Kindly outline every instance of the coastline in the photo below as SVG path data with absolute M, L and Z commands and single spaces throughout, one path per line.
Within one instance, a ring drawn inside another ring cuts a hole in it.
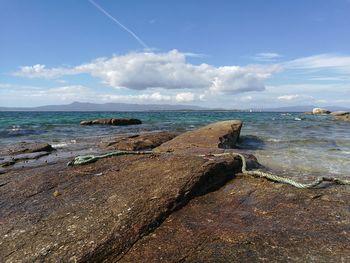
M 298 261 L 328 259 L 343 261 L 349 260 L 349 237 L 346 232 L 350 216 L 348 211 L 350 192 L 347 186 L 330 186 L 318 189 L 302 190 L 285 185 L 240 175 L 241 159 L 230 156 L 215 157 L 209 154 L 231 151 L 239 138 L 240 128 L 237 121 L 216 123 L 180 135 L 156 147 L 152 155 L 110 157 L 84 166 L 67 167 L 64 160 L 36 167 L 29 167 L 13 170 L 1 175 L 0 190 L 2 198 L 0 205 L 2 213 L 0 220 L 3 239 L 0 244 L 2 260 L 13 261 L 17 260 L 44 261 L 59 259 L 67 261 L 79 261 L 138 262 L 144 260 L 151 262 L 166 262 L 200 260 L 216 261 L 223 259 L 230 261 L 238 261 L 248 258 L 255 260 L 273 254 L 277 259 Z M 256 158 L 246 154 L 251 168 L 256 165 Z M 127 142 L 135 140 L 135 136 L 125 136 Z M 330 250 L 323 250 L 322 246 L 330 246 Z M 310 237 L 305 242 L 305 235 Z

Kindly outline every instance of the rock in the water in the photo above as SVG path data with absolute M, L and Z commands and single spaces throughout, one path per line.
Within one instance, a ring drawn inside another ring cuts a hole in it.
M 155 148 L 179 135 L 173 132 L 153 132 L 155 133 L 150 133 L 138 135 L 135 135 L 127 137 L 118 138 L 115 140 L 104 145 L 104 149 L 105 148 L 112 150 L 129 150 L 133 151 L 148 150 Z
M 337 119 L 337 120 L 350 122 L 350 114 L 346 114 L 344 115 L 334 117 Z
M 180 135 L 169 141 L 154 149 L 155 152 L 164 152 L 187 153 L 196 153 L 216 151 L 218 148 L 225 149 L 230 148 L 234 148 L 239 138 L 240 132 L 242 126 L 242 122 L 237 120 L 231 120 L 227 121 L 224 121 L 212 124 L 196 130 L 187 132 Z
M 104 119 L 88 120 L 84 120 L 80 122 L 80 125 L 113 125 L 120 126 L 131 125 L 135 125 L 142 124 L 141 120 L 132 118 L 112 118 L 110 119 Z
M 313 115 L 313 112 L 305 112 L 302 114 L 307 115 Z
M 350 113 L 346 111 L 335 111 L 337 112 L 332 112 L 331 115 L 336 116 L 340 116 L 349 115 Z
M 314 115 L 325 114 L 330 114 L 331 112 L 329 110 L 321 108 L 314 108 L 312 111 L 312 112 Z

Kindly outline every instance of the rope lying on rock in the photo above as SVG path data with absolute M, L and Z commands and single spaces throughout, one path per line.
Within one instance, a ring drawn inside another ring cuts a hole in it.
M 150 154 L 153 152 L 151 151 L 118 151 L 120 150 L 111 152 L 101 155 L 93 155 L 79 156 L 75 157 L 72 161 L 68 162 L 67 165 L 68 166 L 82 165 L 91 163 L 95 162 L 100 159 L 107 158 L 115 156 L 130 155 L 137 155 Z
M 313 181 L 309 183 L 301 183 L 294 180 L 290 178 L 278 176 L 265 172 L 258 170 L 252 170 L 248 171 L 245 166 L 247 166 L 245 157 L 241 154 L 240 153 L 230 152 L 231 153 L 211 154 L 213 156 L 220 156 L 227 155 L 238 156 L 241 158 L 242 164 L 242 174 L 256 177 L 265 178 L 267 179 L 275 182 L 288 184 L 301 189 L 306 189 L 313 188 L 319 185 L 323 182 L 330 182 L 341 185 L 350 185 L 350 180 L 344 180 L 336 178 L 328 177 L 319 177 Z
M 225 156 L 223 155 L 240 156 L 242 163 L 242 174 L 256 177 L 265 178 L 275 182 L 288 184 L 301 189 L 306 189 L 313 188 L 319 185 L 323 182 L 330 182 L 341 185 L 350 185 L 350 180 L 344 180 L 336 178 L 328 177 L 320 177 L 309 183 L 301 183 L 294 180 L 290 178 L 283 177 L 258 170 L 246 170 L 247 166 L 246 159 L 242 154 L 233 152 L 216 154 L 211 154 L 208 156 Z M 92 163 L 100 159 L 107 158 L 115 156 L 130 155 L 135 155 L 152 154 L 152 151 L 114 151 L 112 152 L 95 156 L 96 155 L 77 156 L 71 161 L 66 165 L 70 166 L 81 165 Z M 209 155 L 198 155 L 204 157 Z

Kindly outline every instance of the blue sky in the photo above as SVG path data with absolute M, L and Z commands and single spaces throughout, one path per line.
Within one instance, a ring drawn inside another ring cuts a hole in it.
M 65 104 L 73 101 L 147 103 L 189 104 L 213 107 L 238 108 L 286 106 L 311 104 L 322 106 L 331 105 L 350 106 L 350 0 L 301 0 L 289 1 L 271 0 L 219 1 L 196 0 L 162 1 L 62 0 L 58 1 L 30 0 L 0 0 L 0 106 L 33 106 L 49 104 Z

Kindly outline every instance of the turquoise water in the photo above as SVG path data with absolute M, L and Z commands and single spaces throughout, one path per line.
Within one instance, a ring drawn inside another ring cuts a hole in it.
M 350 176 L 350 123 L 336 121 L 330 116 L 319 116 L 303 115 L 299 113 L 273 113 L 211 112 L 206 112 L 0 112 L 0 147 L 6 145 L 24 141 L 44 141 L 60 147 L 66 147 L 77 141 L 102 136 L 124 133 L 135 133 L 147 131 L 170 130 L 183 131 L 193 129 L 216 121 L 234 119 L 242 120 L 244 124 L 242 129 L 240 147 L 243 151 L 255 154 L 260 162 L 270 168 L 284 174 L 293 175 L 329 175 Z M 143 125 L 121 127 L 113 126 L 80 126 L 79 122 L 84 119 L 107 118 L 111 117 L 118 118 L 137 118 L 142 120 Z

